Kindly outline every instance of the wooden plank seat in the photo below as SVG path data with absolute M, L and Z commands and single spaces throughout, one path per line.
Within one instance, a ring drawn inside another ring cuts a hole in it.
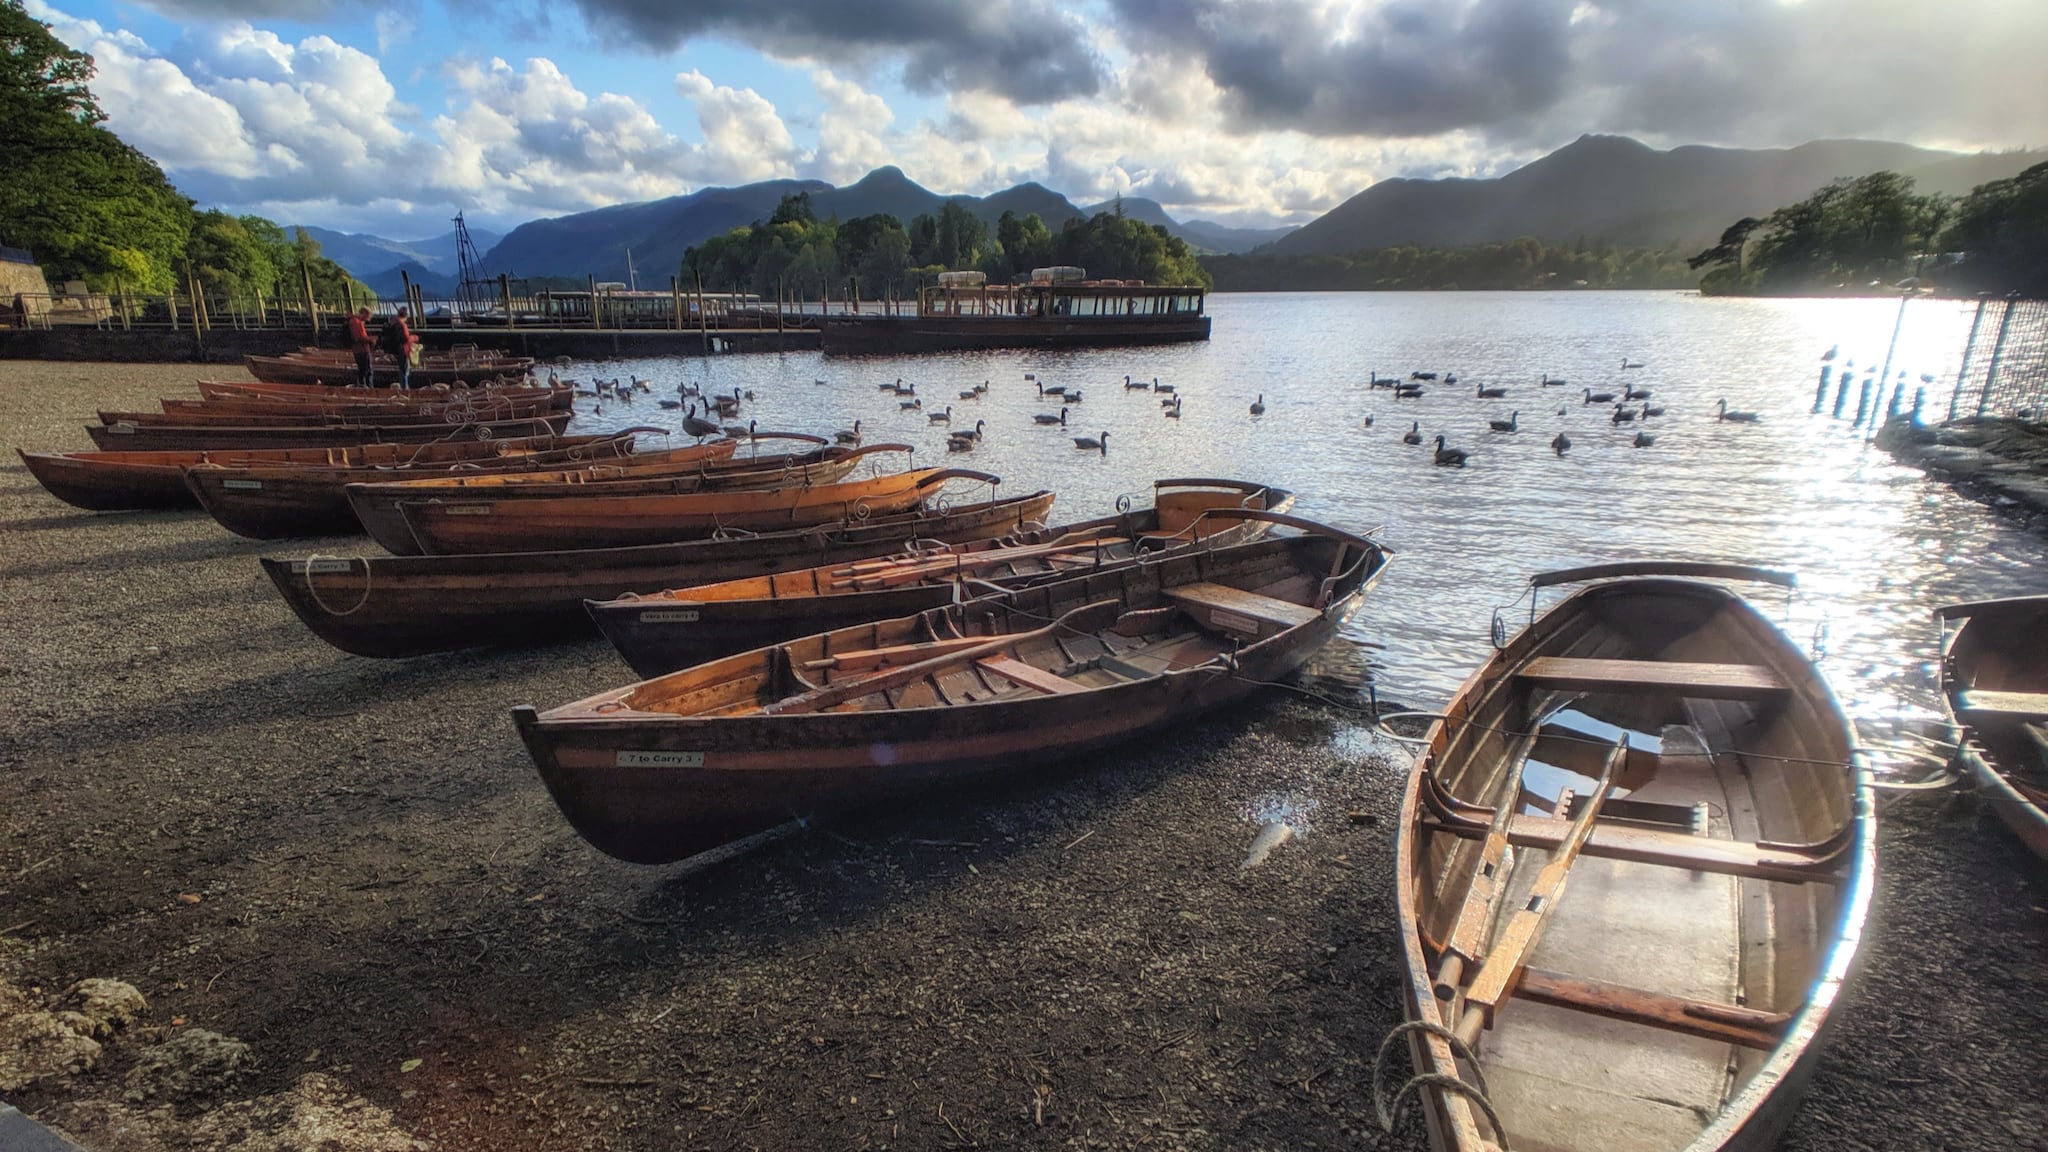
M 2030 723 L 2048 721 L 2048 694 L 1971 689 L 1960 693 L 1961 713 L 1964 719 L 1973 723 L 1982 720 L 2011 723 Z
M 1582 854 L 1699 871 L 1797 883 L 1836 881 L 1841 865 L 1834 853 L 1819 854 L 1797 848 L 1710 838 L 1625 825 L 1597 824 Z M 1571 823 L 1567 820 L 1523 814 L 1515 816 L 1508 827 L 1508 842 L 1515 846 L 1553 850 L 1561 844 Z M 1487 824 L 1462 820 L 1425 819 L 1425 832 L 1449 834 L 1466 839 L 1484 839 Z
M 1200 582 L 1165 590 L 1166 597 L 1208 627 L 1252 638 L 1263 638 L 1315 620 L 1321 615 L 1317 610 L 1285 600 L 1216 583 Z
M 1701 699 L 1757 700 L 1789 692 L 1789 687 L 1768 667 L 1734 664 L 1542 657 L 1524 663 L 1516 676 L 1538 687 L 1615 694 L 1671 694 Z
M 1513 994 L 1517 998 L 1765 1051 L 1778 1047 L 1791 1018 L 1789 1014 L 1771 1013 L 1740 1006 L 1713 1003 L 1532 968 L 1523 968 Z
M 1006 656 L 994 656 L 975 661 L 979 667 L 1020 685 L 1048 694 L 1066 694 L 1086 691 L 1083 687 L 1055 674 Z

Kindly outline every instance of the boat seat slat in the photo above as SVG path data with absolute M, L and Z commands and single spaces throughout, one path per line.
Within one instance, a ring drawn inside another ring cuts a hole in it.
M 981 668 L 994 673 L 1019 685 L 1029 687 L 1046 694 L 1066 694 L 1087 691 L 1083 688 L 1062 677 L 1006 656 L 995 656 L 982 659 L 976 662 Z
M 1671 694 L 1700 699 L 1752 700 L 1772 697 L 1789 691 L 1788 685 L 1769 668 L 1757 665 L 1552 657 L 1536 657 L 1523 665 L 1517 675 L 1521 680 L 1540 687 L 1577 691 L 1636 694 Z
M 1800 850 L 1623 825 L 1597 823 L 1583 851 L 1584 855 L 1700 871 L 1796 883 L 1837 881 L 1841 864 L 1833 855 L 1821 856 Z M 1508 834 L 1510 845 L 1555 850 L 1571 826 L 1568 820 L 1523 814 L 1512 819 Z M 1423 826 L 1426 832 L 1441 832 L 1467 839 L 1484 839 L 1487 825 L 1483 820 L 1461 818 L 1455 821 L 1426 819 Z
M 1316 609 L 1278 598 L 1210 582 L 1198 582 L 1165 590 L 1164 596 L 1209 626 L 1235 633 L 1264 637 L 1320 619 L 1321 614 Z
M 1764 1051 L 1776 1049 L 1791 1016 L 1731 1005 L 1717 1004 L 1620 985 L 1561 974 L 1533 967 L 1523 969 L 1513 994 L 1517 998 Z
M 2033 722 L 2048 721 L 2048 694 L 1971 689 L 1960 693 L 1961 713 L 1964 719 L 1974 721 L 1978 719 L 2008 722 Z

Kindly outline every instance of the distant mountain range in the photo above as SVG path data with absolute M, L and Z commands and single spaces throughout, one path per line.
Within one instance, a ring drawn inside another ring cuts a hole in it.
M 1274 254 L 1301 255 L 1344 253 L 1403 245 L 1455 247 L 1531 236 L 1552 244 L 1596 239 L 1624 247 L 1699 249 L 1711 244 L 1728 224 L 1799 201 L 1831 180 L 1889 170 L 1914 177 L 1918 191 L 1960 195 L 1981 182 L 2013 175 L 2044 158 L 2043 153 L 1953 153 L 1877 141 L 1819 141 L 1776 151 L 1687 146 L 1660 152 L 1630 138 L 1589 135 L 1497 179 L 1382 180 L 1265 249 Z
M 1166 228 L 1203 253 L 1330 254 L 1405 245 L 1455 247 L 1532 236 L 1553 244 L 1596 240 L 1620 246 L 1695 250 L 1709 245 L 1729 223 L 1801 200 L 1829 180 L 1889 170 L 1913 176 L 1920 190 L 1960 195 L 1981 182 L 2011 176 L 2048 156 L 2039 152 L 1965 154 L 1876 141 L 1817 141 L 1789 149 L 1747 150 L 1692 146 L 1659 151 L 1627 137 L 1588 136 L 1496 179 L 1387 179 L 1373 185 L 1301 228 L 1248 229 L 1172 218 L 1156 201 L 1132 196 L 1119 201 L 1125 215 Z M 472 228 L 489 274 L 628 279 L 628 255 L 643 287 L 666 287 L 686 249 L 727 230 L 769 217 L 784 195 L 807 192 L 818 216 L 846 219 L 880 213 L 908 221 L 953 201 L 992 225 L 1006 211 L 1040 215 L 1051 229 L 1119 206 L 1118 200 L 1081 207 L 1037 183 L 1024 183 L 984 197 L 942 195 L 918 185 L 896 167 L 882 167 L 845 188 L 814 180 L 775 180 L 531 221 L 502 236 Z M 308 228 L 327 255 L 383 295 L 399 294 L 401 269 L 430 296 L 451 294 L 457 269 L 453 233 L 411 243 Z

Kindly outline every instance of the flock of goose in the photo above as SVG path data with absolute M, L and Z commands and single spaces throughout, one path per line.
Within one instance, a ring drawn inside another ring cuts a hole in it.
M 1634 425 L 1637 429 L 1630 443 L 1636 448 L 1653 447 L 1658 437 L 1646 429 L 1650 419 L 1665 416 L 1666 407 L 1652 403 L 1653 392 L 1625 382 L 1618 392 L 1582 388 L 1580 409 L 1613 405 L 1606 417 L 1612 426 Z M 1381 376 L 1375 371 L 1369 373 L 1368 387 L 1392 391 L 1395 401 L 1422 398 L 1426 386 L 1440 380 L 1437 372 L 1413 371 L 1406 380 Z M 1464 467 L 1474 453 L 1463 448 L 1451 446 L 1445 434 L 1434 436 L 1433 464 L 1451 467 Z M 1762 419 L 1757 412 L 1729 409 L 1725 398 L 1718 401 L 1716 419 L 1723 423 L 1756 424 Z M 1512 434 L 1520 432 L 1519 409 L 1514 409 L 1507 419 L 1488 417 L 1489 433 Z M 1511 389 L 1506 385 L 1474 384 L 1475 400 L 1507 400 Z M 1561 428 L 1549 443 L 1553 452 L 1561 458 L 1574 446 L 1571 437 Z M 1402 443 L 1418 447 L 1426 442 L 1417 419 L 1401 437 Z M 1539 376 L 1539 388 L 1568 386 L 1568 380 L 1544 374 Z M 1262 394 L 1250 409 L 1254 417 L 1266 411 Z M 1641 369 L 1644 363 L 1623 358 L 1622 370 Z M 1456 373 L 1444 373 L 1440 382 L 1447 386 L 1459 383 Z M 1556 408 L 1557 417 L 1566 417 L 1574 407 L 1566 403 Z M 1363 419 L 1364 427 L 1373 427 L 1374 417 L 1368 413 Z

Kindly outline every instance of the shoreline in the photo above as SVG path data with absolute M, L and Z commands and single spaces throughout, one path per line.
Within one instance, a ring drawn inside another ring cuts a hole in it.
M 0 1094 L 95 1152 L 252 1142 L 293 1152 L 409 1149 L 787 1147 L 1359 1148 L 1377 1139 L 1367 1082 L 1375 1050 L 1402 1013 L 1391 860 L 1404 763 L 1359 734 L 1354 716 L 1277 690 L 1178 732 L 1024 779 L 814 828 L 708 867 L 639 868 L 603 858 L 574 835 L 545 793 L 506 715 L 514 703 L 554 704 L 632 677 L 603 642 L 384 661 L 345 656 L 311 637 L 261 576 L 255 557 L 367 551 L 359 537 L 262 543 L 231 536 L 199 512 L 85 514 L 49 498 L 9 453 L 0 498 L 10 645 L 0 656 L 0 813 L 0 980 L 37 1012 L 82 978 L 126 980 L 149 1001 L 140 1019 L 102 1039 L 96 1065 Z M 1873 927 L 1834 1037 L 1781 1148 L 2040 1147 L 2037 1069 L 2048 1067 L 2048 919 L 2041 869 L 1972 797 L 1956 794 L 1887 802 Z M 0 447 L 79 449 L 91 411 L 192 394 L 193 365 L 0 364 Z M 1249 869 L 1246 853 L 1278 803 L 1306 810 L 1300 833 Z M 1424 1147 L 1412 1124 L 1388 1148 Z
M 1894 419 L 1883 426 L 1873 442 L 1900 463 L 1920 468 L 1931 479 L 1947 483 L 1959 493 L 2002 514 L 2022 517 L 2034 531 L 2048 531 L 2048 427 L 2023 420 L 1980 416 L 1945 425 L 1915 426 L 1910 419 Z

